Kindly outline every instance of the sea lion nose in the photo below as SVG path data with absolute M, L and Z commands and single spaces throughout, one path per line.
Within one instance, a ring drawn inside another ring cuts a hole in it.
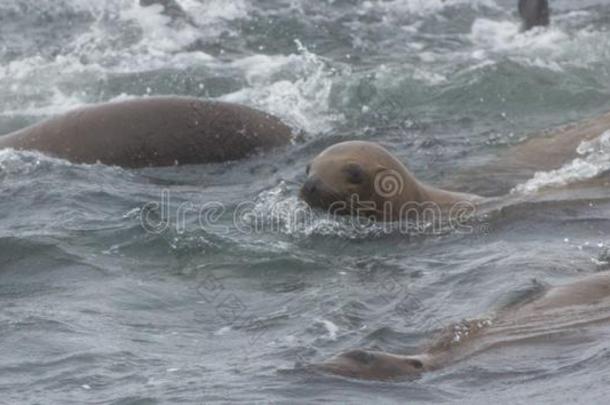
M 301 191 L 301 195 L 304 197 L 315 195 L 318 191 L 320 187 L 320 180 L 316 177 L 309 177 L 306 181 L 302 187 Z

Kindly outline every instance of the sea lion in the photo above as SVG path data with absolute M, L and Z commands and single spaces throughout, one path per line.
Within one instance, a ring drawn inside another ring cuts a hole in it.
M 607 135 L 610 130 L 610 112 L 564 125 L 550 128 L 528 135 L 527 139 L 490 155 L 478 166 L 452 173 L 450 181 L 461 184 L 477 184 L 477 190 L 487 195 L 501 195 L 510 191 L 527 181 L 540 172 L 544 173 L 554 171 L 577 163 L 577 159 L 586 161 L 591 153 L 590 146 L 597 145 L 600 153 L 605 147 Z M 593 188 L 600 180 L 607 181 L 610 177 L 610 172 L 602 171 L 593 178 L 585 177 L 581 180 L 571 179 L 569 184 L 561 185 L 562 189 L 567 190 L 571 188 L 583 188 L 588 184 Z M 488 175 L 493 172 L 493 176 Z M 518 195 L 513 193 L 513 197 Z
M 550 15 L 548 3 L 548 0 L 519 0 L 518 9 L 523 22 L 523 31 L 529 30 L 537 26 L 548 26 L 550 23 Z
M 526 141 L 512 147 L 499 156 L 499 165 L 526 168 L 532 170 L 551 170 L 559 168 L 568 161 L 579 157 L 578 148 L 583 141 L 591 141 L 598 138 L 610 129 L 610 113 L 606 113 L 599 116 L 545 130 L 531 137 Z
M 496 203 L 519 201 L 519 193 L 505 194 L 519 184 L 531 178 L 536 172 L 560 169 L 566 163 L 582 157 L 584 142 L 602 142 L 610 128 L 610 112 L 602 115 L 543 131 L 491 157 L 488 163 L 476 168 L 453 173 L 451 180 L 461 183 L 489 184 L 485 188 L 490 188 L 485 194 L 497 196 L 492 198 L 483 198 L 478 195 L 441 190 L 421 183 L 388 151 L 376 143 L 360 141 L 344 142 L 331 146 L 319 154 L 306 168 L 307 178 L 300 191 L 301 197 L 312 206 L 328 210 L 335 214 L 372 216 L 386 221 L 404 218 L 404 212 L 417 212 L 413 207 L 441 208 L 472 205 L 480 212 L 498 207 Z M 567 186 L 571 188 L 597 184 L 597 179 L 584 178 Z
M 417 180 L 402 163 L 383 147 L 375 143 L 364 141 L 348 141 L 333 145 L 322 152 L 308 165 L 306 170 L 307 178 L 300 192 L 302 198 L 311 206 L 327 210 L 332 214 L 365 216 L 387 221 L 396 220 L 408 217 L 422 209 L 438 208 L 439 212 L 461 203 L 472 204 L 482 200 L 480 196 L 443 190 L 427 185 Z
M 551 288 L 544 291 L 536 298 L 501 310 L 496 315 L 470 321 L 463 321 L 446 328 L 432 345 L 426 346 L 415 355 L 406 355 L 356 349 L 342 353 L 322 363 L 310 366 L 315 370 L 353 378 L 371 380 L 392 380 L 418 376 L 424 372 L 435 370 L 467 357 L 486 351 L 541 340 L 547 341 L 550 337 L 560 335 L 565 336 L 572 332 L 582 333 L 585 327 L 610 322 L 610 272 L 597 274 L 567 285 Z
M 139 0 L 140 6 L 145 7 L 149 7 L 153 5 L 161 5 L 163 8 L 162 14 L 173 19 L 180 19 L 190 23 L 192 23 L 190 18 L 179 4 L 174 0 Z
M 183 97 L 152 97 L 88 106 L 56 117 L 5 136 L 0 136 L 0 148 L 12 148 L 18 150 L 34 150 L 77 163 L 99 163 L 130 168 L 221 162 L 240 159 L 260 150 L 266 150 L 289 143 L 291 139 L 291 129 L 274 116 L 242 105 Z

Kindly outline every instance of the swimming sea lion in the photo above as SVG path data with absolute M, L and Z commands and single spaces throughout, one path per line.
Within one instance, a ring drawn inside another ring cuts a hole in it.
M 526 31 L 537 26 L 548 26 L 550 23 L 550 15 L 548 3 L 548 0 L 519 0 L 518 9 L 523 22 L 523 30 Z
M 541 340 L 548 341 L 550 336 L 565 336 L 573 332 L 583 333 L 583 328 L 597 324 L 610 322 L 610 273 L 600 273 L 570 284 L 548 289 L 537 299 L 504 309 L 494 316 L 471 321 L 465 321 L 455 324 L 443 331 L 437 341 L 414 355 L 406 355 L 364 350 L 352 350 L 338 355 L 323 363 L 312 365 L 312 369 L 352 378 L 372 380 L 391 380 L 417 376 L 424 372 L 441 368 L 454 362 L 484 351 Z
M 13 148 L 17 150 L 34 150 L 78 163 L 100 163 L 131 168 L 221 162 L 240 159 L 260 150 L 265 150 L 289 143 L 291 139 L 291 129 L 272 115 L 241 105 L 182 97 L 152 97 L 88 106 L 56 117 L 5 136 L 0 136 L 0 148 Z
M 333 145 L 322 152 L 307 166 L 306 172 L 308 177 L 301 189 L 301 197 L 312 206 L 327 210 L 333 214 L 369 216 L 382 220 L 395 220 L 407 217 L 421 209 L 436 207 L 440 209 L 447 209 L 459 203 L 474 203 L 481 200 L 479 196 L 442 190 L 425 184 L 417 180 L 399 160 L 383 147 L 375 143 L 363 141 L 349 141 Z
M 488 156 L 486 161 L 475 167 L 452 173 L 451 181 L 460 184 L 477 184 L 477 190 L 481 190 L 490 195 L 501 195 L 508 192 L 532 178 L 537 172 L 549 172 L 570 165 L 578 159 L 586 160 L 589 153 L 590 145 L 597 145 L 601 148 L 607 148 L 605 139 L 610 128 L 610 112 L 564 125 L 543 130 L 528 136 L 526 140 Z M 581 188 L 588 184 L 592 187 L 604 176 L 607 181 L 610 176 L 610 172 L 604 171 L 596 175 L 596 178 L 571 179 L 569 184 L 561 186 L 562 189 L 575 188 Z M 493 176 L 488 175 L 493 172 Z

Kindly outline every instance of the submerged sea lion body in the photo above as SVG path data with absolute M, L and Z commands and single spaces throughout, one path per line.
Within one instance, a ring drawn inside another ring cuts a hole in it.
M 456 204 L 464 202 L 474 203 L 481 198 L 474 195 L 443 190 L 427 185 L 417 180 L 402 163 L 383 147 L 375 143 L 363 141 L 349 141 L 333 145 L 315 157 L 307 169 L 307 179 L 301 190 L 301 197 L 312 206 L 331 211 L 336 214 L 371 216 L 381 220 L 395 220 L 404 218 L 404 214 L 432 204 L 441 209 L 446 209 Z
M 34 150 L 77 163 L 100 163 L 131 168 L 219 162 L 241 159 L 259 150 L 265 150 L 290 143 L 292 130 L 278 119 L 266 113 L 236 104 L 208 101 L 184 97 L 153 97 L 89 106 L 64 114 L 5 136 L 0 136 L 0 148 L 12 148 L 18 150 Z
M 574 283 L 549 289 L 540 297 L 524 304 L 506 308 L 492 317 L 458 323 L 444 330 L 435 342 L 414 355 L 405 355 L 363 350 L 353 350 L 340 354 L 321 364 L 313 365 L 314 369 L 351 378 L 374 380 L 391 380 L 414 376 L 449 365 L 454 362 L 484 351 L 542 340 L 548 340 L 551 336 L 576 331 L 581 332 L 584 327 L 602 323 L 610 323 L 610 273 L 600 273 Z
M 610 129 L 610 112 L 602 115 L 576 122 L 543 131 L 530 139 L 511 148 L 499 157 L 499 164 L 514 167 L 519 167 L 532 170 L 548 170 L 557 169 L 567 162 L 580 156 L 577 151 L 582 142 L 596 139 Z
M 550 15 L 548 3 L 548 0 L 519 0 L 518 9 L 523 22 L 523 30 L 526 31 L 537 26 L 548 26 L 550 23 Z
M 505 193 L 533 177 L 538 172 L 549 172 L 572 164 L 577 159 L 587 159 L 586 148 L 580 148 L 584 142 L 598 144 L 605 149 L 604 134 L 610 130 L 610 113 L 601 115 L 576 122 L 547 129 L 531 135 L 528 139 L 502 151 L 497 154 L 490 154 L 486 163 L 453 174 L 451 181 L 463 184 L 478 184 L 478 190 L 483 190 L 487 194 L 497 194 Z M 601 172 L 594 178 L 585 177 L 581 180 L 571 179 L 569 184 L 563 185 L 561 189 L 582 188 L 588 184 L 592 186 L 599 181 L 599 177 L 610 177 L 610 172 Z

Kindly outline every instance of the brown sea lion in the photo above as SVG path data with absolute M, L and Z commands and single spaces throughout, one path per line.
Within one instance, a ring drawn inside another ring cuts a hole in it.
M 477 191 L 482 191 L 487 194 L 500 195 L 530 179 L 538 172 L 547 172 L 559 169 L 577 159 L 586 159 L 588 153 L 582 154 L 581 146 L 585 142 L 595 142 L 603 139 L 602 135 L 610 130 L 610 112 L 601 115 L 537 132 L 529 135 L 528 139 L 489 156 L 487 160 L 478 166 L 452 173 L 448 181 L 452 183 L 467 184 L 477 184 Z M 574 180 L 561 188 L 581 188 L 598 181 L 600 179 L 584 178 L 580 180 Z M 600 172 L 597 177 L 610 178 L 610 173 Z M 488 175 L 493 172 L 493 176 Z
M 422 373 L 444 367 L 454 362 L 485 351 L 505 348 L 511 345 L 531 343 L 541 340 L 547 341 L 550 337 L 560 334 L 564 336 L 572 332 L 582 333 L 583 328 L 597 324 L 610 322 L 610 273 L 600 273 L 573 283 L 548 289 L 539 297 L 522 304 L 509 307 L 490 317 L 457 323 L 445 329 L 435 342 L 413 355 L 406 355 L 364 350 L 352 350 L 338 355 L 321 364 L 312 365 L 312 369 L 352 378 L 372 380 L 393 380 L 416 376 Z
M 153 97 L 95 105 L 81 108 L 7 135 L 0 137 L 0 148 L 12 148 L 18 150 L 34 150 L 77 163 L 100 163 L 132 168 L 220 162 L 241 159 L 255 152 L 287 144 L 291 141 L 291 129 L 274 116 L 242 105 L 183 97 Z
M 517 167 L 533 170 L 551 170 L 560 168 L 565 163 L 578 157 L 578 146 L 584 141 L 591 141 L 610 129 L 610 112 L 602 115 L 542 131 L 536 134 L 526 141 L 512 147 L 498 157 L 498 166 Z
M 397 220 L 423 209 L 447 209 L 457 204 L 478 202 L 482 198 L 475 195 L 442 190 L 423 183 L 417 180 L 402 163 L 383 147 L 375 143 L 363 141 L 349 141 L 333 145 L 315 157 L 306 170 L 307 178 L 301 190 L 301 197 L 312 206 L 331 211 L 336 214 L 371 216 L 381 220 Z
M 329 147 L 318 155 L 306 169 L 308 177 L 301 190 L 301 197 L 312 206 L 330 210 L 335 214 L 350 214 L 373 215 L 379 219 L 396 220 L 404 217 L 397 214 L 403 206 L 412 207 L 416 204 L 420 207 L 431 204 L 437 207 L 445 207 L 457 204 L 474 203 L 479 209 L 483 203 L 491 203 L 486 208 L 494 207 L 495 202 L 508 201 L 508 195 L 501 195 L 521 183 L 531 178 L 536 172 L 554 170 L 579 157 L 579 147 L 583 142 L 597 139 L 610 129 L 610 112 L 600 116 L 546 130 L 494 156 L 489 163 L 477 168 L 453 173 L 449 177 L 454 183 L 469 184 L 488 184 L 486 188 L 497 190 L 493 194 L 502 196 L 494 199 L 482 198 L 472 194 L 451 192 L 426 185 L 417 180 L 390 152 L 375 143 L 359 141 L 345 142 Z M 597 179 L 585 178 L 569 185 L 570 189 L 582 187 L 589 183 L 596 183 Z M 511 195 L 511 201 L 518 201 L 519 195 Z M 351 201 L 356 196 L 356 205 Z M 392 208 L 388 215 L 387 206 Z M 412 208 L 405 211 L 413 212 Z

